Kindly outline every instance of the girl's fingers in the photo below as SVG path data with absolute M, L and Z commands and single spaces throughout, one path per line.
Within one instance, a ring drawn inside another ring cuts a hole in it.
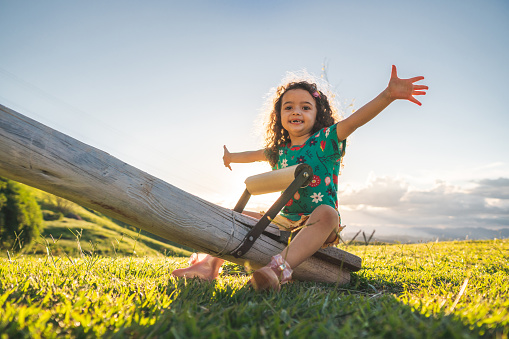
M 426 95 L 426 90 L 428 90 L 428 86 L 424 85 L 413 85 L 413 83 L 424 79 L 424 77 L 422 76 L 413 77 L 408 79 L 399 79 L 397 76 L 397 70 L 395 65 L 392 65 L 391 76 L 391 83 L 401 86 L 405 85 L 406 89 L 405 91 L 407 94 L 410 86 L 412 95 L 404 94 L 401 98 L 406 97 L 410 101 L 420 106 L 423 104 L 412 96 L 417 95 Z M 409 82 L 412 85 L 408 86 Z
M 414 90 L 428 90 L 428 86 L 424 85 L 414 85 Z
M 422 105 L 421 102 L 420 102 L 416 99 L 414 97 L 410 97 L 408 100 L 420 106 Z
M 225 167 L 229 168 L 232 171 L 229 160 L 226 160 L 230 158 L 228 156 L 230 152 L 228 150 L 224 144 L 223 149 L 224 147 L 224 153 L 223 160 Z
M 228 162 L 223 158 L 224 166 L 228 168 L 232 171 L 232 169 L 230 163 Z
M 392 65 L 391 74 L 391 78 L 397 78 L 397 70 L 395 65 Z
M 414 82 L 419 81 L 424 79 L 424 77 L 422 76 L 417 76 L 419 77 L 415 77 L 408 79 L 408 80 L 413 83 Z

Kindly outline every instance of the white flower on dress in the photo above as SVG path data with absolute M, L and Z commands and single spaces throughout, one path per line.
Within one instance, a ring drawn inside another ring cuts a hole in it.
M 283 159 L 281 164 L 281 168 L 284 168 L 288 167 L 287 159 Z
M 312 201 L 315 203 L 318 203 L 322 201 L 323 196 L 320 192 L 316 192 L 311 196 L 309 197 L 313 199 Z
M 325 131 L 326 138 L 328 138 L 330 131 L 330 127 L 326 129 L 328 130 Z
M 279 154 L 280 156 L 283 155 L 283 150 L 279 150 Z

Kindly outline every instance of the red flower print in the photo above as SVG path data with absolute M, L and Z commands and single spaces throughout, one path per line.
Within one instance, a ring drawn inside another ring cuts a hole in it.
M 293 199 L 290 199 L 286 205 L 287 206 L 291 206 L 293 203 Z
M 321 181 L 320 177 L 319 177 L 316 175 L 314 175 L 309 185 L 311 187 L 315 187 L 319 185 Z
M 325 140 L 322 140 L 320 144 L 320 147 L 322 151 L 324 151 L 326 144 Z
M 333 182 L 336 186 L 337 188 L 338 182 L 338 176 L 335 174 L 333 174 Z

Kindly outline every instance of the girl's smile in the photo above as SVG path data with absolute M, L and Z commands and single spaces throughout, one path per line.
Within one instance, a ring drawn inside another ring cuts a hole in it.
M 301 89 L 294 89 L 286 92 L 283 97 L 282 102 L 283 102 L 281 110 L 281 122 L 284 129 L 288 132 L 293 145 L 301 145 L 310 137 L 312 130 L 315 124 L 317 111 L 315 99 L 312 96 L 307 90 Z

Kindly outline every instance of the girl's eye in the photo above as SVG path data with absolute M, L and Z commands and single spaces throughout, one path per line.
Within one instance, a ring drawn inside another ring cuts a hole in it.
M 291 110 L 292 107 L 290 106 L 285 106 L 284 109 L 287 110 Z
M 309 110 L 312 108 L 308 106 L 304 106 L 303 109 L 305 110 Z

